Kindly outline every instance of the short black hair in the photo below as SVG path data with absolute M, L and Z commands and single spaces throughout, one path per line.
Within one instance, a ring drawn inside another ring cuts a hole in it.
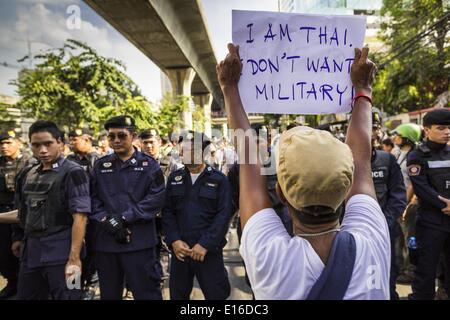
M 28 136 L 31 141 L 31 139 L 32 134 L 33 134 L 41 132 L 47 132 L 51 134 L 54 139 L 58 140 L 58 139 L 64 142 L 64 135 L 54 122 L 42 120 L 38 120 L 31 125 L 29 129 Z
M 387 138 L 383 140 L 382 143 L 383 144 L 391 147 L 394 148 L 394 144 L 390 138 Z
M 295 209 L 291 206 L 293 214 L 297 220 L 301 222 L 306 224 L 315 225 L 333 222 L 339 219 L 343 212 L 343 205 L 341 204 L 335 211 L 331 208 L 326 206 L 317 205 L 305 207 L 300 210 Z

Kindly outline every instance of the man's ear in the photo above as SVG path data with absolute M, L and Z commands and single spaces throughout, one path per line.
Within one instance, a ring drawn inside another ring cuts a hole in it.
M 276 186 L 276 192 L 280 200 L 284 206 L 288 206 L 286 205 L 288 204 L 286 199 L 281 188 L 278 183 L 277 181 Z

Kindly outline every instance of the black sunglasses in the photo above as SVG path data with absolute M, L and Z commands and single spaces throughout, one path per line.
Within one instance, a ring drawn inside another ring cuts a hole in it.
M 123 140 L 127 139 L 128 135 L 129 136 L 128 134 L 123 132 L 119 132 L 118 134 L 117 132 L 117 137 L 119 140 Z M 108 140 L 113 141 L 116 139 L 116 134 L 114 133 L 109 133 L 107 136 Z

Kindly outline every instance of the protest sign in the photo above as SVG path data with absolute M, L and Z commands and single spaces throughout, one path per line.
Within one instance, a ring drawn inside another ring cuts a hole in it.
M 350 67 L 353 61 L 355 47 L 362 48 L 365 34 L 366 20 L 364 16 L 321 15 L 233 10 L 232 16 L 233 43 L 239 45 L 243 68 L 239 86 L 241 97 L 246 111 L 256 113 L 315 114 L 327 114 L 347 112 L 351 110 L 351 103 L 354 92 L 350 78 Z

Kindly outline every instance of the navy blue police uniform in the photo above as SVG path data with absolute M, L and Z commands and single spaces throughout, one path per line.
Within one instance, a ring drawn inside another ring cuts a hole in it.
M 398 276 L 398 268 L 395 257 L 395 238 L 400 235 L 399 231 L 400 227 L 398 219 L 405 209 L 407 204 L 406 195 L 406 190 L 400 167 L 393 155 L 384 151 L 377 150 L 373 150 L 371 163 L 372 173 L 372 177 L 378 202 L 386 218 L 390 233 L 391 247 L 391 260 L 390 283 L 390 296 L 393 301 L 399 298 L 396 288 L 396 280 Z
M 428 140 L 423 143 L 415 150 L 409 153 L 407 162 L 409 175 L 419 203 L 417 211 L 416 234 L 418 249 L 417 266 L 412 286 L 413 292 L 409 298 L 418 300 L 435 299 L 435 282 L 437 266 L 442 252 L 446 269 L 444 288 L 450 293 L 449 275 L 450 263 L 450 216 L 444 214 L 441 210 L 447 205 L 438 198 L 438 195 L 450 199 L 450 147 L 445 144 L 438 144 Z
M 95 229 L 92 224 L 87 223 L 86 227 L 85 238 L 86 250 L 86 254 L 85 258 L 82 262 L 82 283 L 86 290 L 89 285 L 94 282 L 95 267 L 94 263 L 93 242 L 93 238 L 95 233 Z M 84 155 L 80 155 L 73 153 L 67 155 L 66 159 L 76 163 L 80 165 L 89 177 L 91 174 L 95 161 L 100 158 L 99 154 L 95 152 L 90 152 Z M 75 136 L 73 132 L 71 136 Z
M 74 153 L 67 155 L 66 159 L 74 162 L 80 165 L 86 173 L 91 173 L 92 170 L 94 165 L 95 161 L 101 157 L 98 153 L 94 152 L 90 152 L 80 157 L 80 156 Z
M 72 228 L 73 220 L 72 215 L 76 213 L 90 213 L 91 207 L 89 184 L 87 175 L 79 165 L 65 159 L 61 156 L 52 166 L 51 170 L 43 170 L 41 165 L 30 167 L 24 177 L 17 196 L 20 223 L 24 233 L 24 245 L 21 257 L 21 263 L 19 275 L 18 294 L 18 299 L 44 300 L 50 298 L 58 300 L 81 299 L 81 291 L 79 287 L 70 288 L 67 283 L 65 277 L 65 267 L 68 260 L 72 241 Z M 85 256 L 82 249 L 81 257 Z
M 101 292 L 101 299 L 122 299 L 125 278 L 133 294 L 134 299 L 162 299 L 160 287 L 160 273 L 157 267 L 155 248 L 157 241 L 155 222 L 155 216 L 163 208 L 165 187 L 163 174 L 157 162 L 153 158 L 136 150 L 131 158 L 124 162 L 115 154 L 107 155 L 97 160 L 94 166 L 92 177 L 92 214 L 90 218 L 96 226 L 93 249 L 96 253 L 95 261 L 98 272 Z M 129 235 L 128 242 L 120 241 L 105 228 L 104 219 L 117 219 L 117 223 L 122 222 Z
M 7 285 L 0 293 L 0 299 L 7 298 L 13 295 L 17 292 L 17 283 L 19 267 L 19 262 L 18 258 L 14 256 L 11 250 L 12 242 L 12 236 L 13 226 L 9 224 L 0 224 L 0 274 L 7 279 Z M 16 159 L 9 159 L 4 156 L 0 156 L 0 213 L 9 211 L 15 209 L 14 199 L 15 191 L 15 180 L 18 173 L 27 165 L 29 158 L 26 154 L 21 153 Z M 7 132 L 3 133 L 0 133 L 0 141 L 12 138 L 16 138 L 14 132 Z
M 182 240 L 191 248 L 198 243 L 208 251 L 203 262 L 195 261 L 188 257 L 182 263 L 172 254 L 169 285 L 171 300 L 188 300 L 193 287 L 193 279 L 195 275 L 205 297 L 209 300 L 224 300 L 230 295 L 230 286 L 226 269 L 225 269 L 222 250 L 226 243 L 225 237 L 232 214 L 231 205 L 231 192 L 228 180 L 222 173 L 210 167 L 206 166 L 193 185 L 189 170 L 185 167 L 172 173 L 168 178 L 166 196 L 166 201 L 163 211 L 163 229 L 166 236 L 166 242 L 170 247 L 176 240 Z

